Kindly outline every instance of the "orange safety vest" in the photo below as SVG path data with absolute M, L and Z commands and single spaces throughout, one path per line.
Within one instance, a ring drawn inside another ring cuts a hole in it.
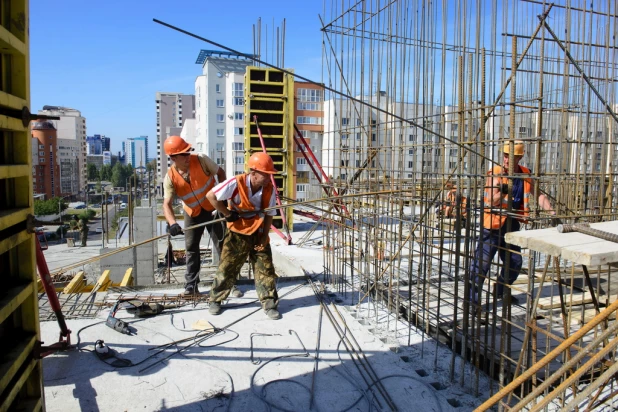
M 492 188 L 486 188 L 484 192 L 484 212 L 483 227 L 487 229 L 500 229 L 504 224 L 507 218 L 506 214 L 508 203 L 508 196 L 502 196 L 500 207 L 499 205 L 500 210 L 492 210 L 494 207 L 491 202 L 491 192 Z M 523 178 L 524 183 L 523 208 L 516 211 L 514 211 L 522 217 L 517 219 L 523 223 L 527 222 L 526 218 L 529 214 L 529 201 L 532 194 L 532 184 L 530 178 Z M 503 168 L 500 166 L 494 166 L 488 173 L 488 175 L 501 175 Z M 519 166 L 522 174 L 530 174 L 530 170 L 523 166 Z M 508 183 L 508 178 L 500 176 L 498 184 Z M 494 178 L 494 186 L 496 185 Z
M 233 222 L 228 222 L 227 225 L 229 230 L 245 235 L 250 235 L 260 228 L 264 220 L 264 212 L 250 214 L 257 209 L 250 201 L 249 196 L 249 189 L 246 183 L 246 173 L 236 176 L 237 186 L 237 190 L 229 200 L 229 204 L 233 210 L 236 210 L 243 217 Z M 271 184 L 262 188 L 261 210 L 265 209 L 269 206 L 273 188 Z M 234 199 L 237 193 L 240 199 L 240 203 L 236 204 Z
M 442 212 L 445 217 L 450 218 L 454 218 L 456 215 L 455 206 L 456 208 L 458 194 L 456 190 L 452 190 L 447 193 L 445 200 L 446 204 L 442 208 Z M 460 202 L 461 217 L 465 219 L 467 216 L 467 198 L 462 195 Z M 446 211 L 450 206 L 450 210 L 451 209 L 449 214 L 447 215 Z
M 198 216 L 203 208 L 207 211 L 212 211 L 215 209 L 205 195 L 215 186 L 215 177 L 209 174 L 203 169 L 197 155 L 191 154 L 189 167 L 190 183 L 187 182 L 174 167 L 168 168 L 168 174 L 176 191 L 176 195 L 182 200 L 184 209 L 187 214 L 192 217 Z

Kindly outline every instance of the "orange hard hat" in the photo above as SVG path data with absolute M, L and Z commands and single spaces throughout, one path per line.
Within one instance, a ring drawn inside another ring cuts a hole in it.
M 261 152 L 257 152 L 252 154 L 248 161 L 247 167 L 250 169 L 270 174 L 274 174 L 278 172 L 275 170 L 273 161 L 271 157 L 267 153 Z
M 193 150 L 190 144 L 185 141 L 184 139 L 179 136 L 170 136 L 165 140 L 164 145 L 164 151 L 168 156 L 172 156 L 178 154 L 185 153 Z
M 524 142 L 519 140 L 518 140 L 514 142 L 514 155 L 519 156 L 523 156 L 524 154 Z M 510 144 L 509 142 L 505 142 L 503 149 L 503 153 L 505 154 L 509 154 L 510 152 Z

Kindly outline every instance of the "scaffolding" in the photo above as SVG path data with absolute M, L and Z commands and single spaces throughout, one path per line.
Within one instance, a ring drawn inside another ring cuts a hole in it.
M 505 299 L 518 298 L 519 304 L 492 305 L 496 300 L 496 274 L 504 263 L 496 257 L 484 282 L 481 304 L 472 302 L 470 269 L 484 218 L 483 196 L 489 168 L 503 165 L 502 147 L 524 141 L 526 152 L 520 164 L 532 169 L 527 178 L 535 185 L 526 229 L 549 228 L 555 215 L 567 223 L 617 220 L 616 175 L 618 168 L 618 95 L 618 7 L 613 0 L 591 4 L 576 0 L 554 4 L 532 0 L 491 1 L 340 0 L 325 3 L 322 18 L 325 97 L 321 161 L 332 189 L 343 194 L 360 194 L 320 206 L 324 213 L 324 270 L 338 291 L 353 295 L 360 311 L 377 318 L 379 308 L 386 308 L 397 317 L 387 328 L 393 333 L 401 333 L 400 319 L 453 349 L 450 377 L 479 393 L 479 373 L 488 373 L 497 383 L 490 391 L 503 395 L 501 406 L 529 407 L 540 395 L 557 407 L 598 406 L 616 394 L 613 374 L 615 347 L 607 343 L 618 336 L 607 317 L 576 340 L 556 360 L 534 367 L 541 358 L 573 337 L 605 307 L 611 307 L 618 294 L 613 268 L 607 265 L 590 268 L 525 250 L 521 253 L 524 264 L 516 283 L 506 288 Z M 464 367 L 454 361 L 457 356 L 465 357 L 475 370 L 475 379 L 465 379 Z M 554 386 L 567 381 L 556 393 L 552 385 L 543 385 L 555 371 L 561 373 Z M 589 356 L 573 361 L 576 353 L 595 341 Z M 500 213 L 512 216 L 512 186 L 509 182 L 508 207 Z M 554 210 L 540 208 L 539 195 L 547 196 Z M 585 396 L 589 382 L 597 383 L 595 395 Z M 517 377 L 534 369 L 526 380 L 517 381 Z M 351 215 L 337 213 L 344 204 Z M 451 215 L 444 215 L 445 205 L 451 204 Z M 516 249 L 501 252 L 519 255 Z

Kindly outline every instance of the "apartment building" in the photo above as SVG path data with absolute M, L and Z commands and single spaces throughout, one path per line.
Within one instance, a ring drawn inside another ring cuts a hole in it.
M 225 170 L 228 176 L 244 173 L 244 75 L 247 67 L 253 63 L 250 59 L 230 53 L 205 50 L 201 50 L 196 63 L 202 64 L 202 74 L 195 79 L 195 97 L 196 101 L 195 116 L 195 130 L 196 150 L 201 153 L 205 153 Z
M 57 158 L 57 131 L 54 125 L 51 121 L 44 120 L 31 122 L 31 132 L 33 153 L 33 166 L 32 170 L 34 195 L 44 194 L 46 199 L 61 196 L 60 183 L 60 169 Z M 36 146 L 36 155 L 34 155 L 35 148 Z
M 63 139 L 57 138 L 57 156 L 60 167 L 60 186 L 61 196 L 73 196 L 78 194 L 80 190 L 79 186 L 81 170 L 80 170 L 84 165 L 80 163 L 81 145 L 77 140 L 67 139 Z
M 156 92 L 156 112 L 157 134 L 156 138 L 157 142 L 157 175 L 159 180 L 159 184 L 161 184 L 169 166 L 170 166 L 170 161 L 164 151 L 163 143 L 170 135 L 179 135 L 186 119 L 195 117 L 195 96 L 179 93 Z M 125 162 L 130 162 L 128 161 L 125 156 Z M 137 160 L 139 167 L 139 157 Z
M 145 167 L 149 160 L 148 155 L 148 136 L 139 136 L 141 137 L 130 138 L 126 140 L 124 144 L 124 148 L 125 164 L 129 164 L 133 166 L 133 168 L 141 167 Z
M 86 122 L 86 118 L 82 116 L 80 111 L 75 109 L 59 106 L 55 106 L 45 105 L 42 110 L 38 110 L 38 114 L 50 116 L 55 116 L 60 117 L 60 120 L 51 120 L 57 132 L 58 139 L 68 139 L 77 141 L 80 145 L 80 165 L 85 165 L 87 152 L 86 138 L 87 134 Z M 81 167 L 80 173 L 79 184 L 80 190 L 84 190 L 87 180 L 87 171 L 85 167 Z

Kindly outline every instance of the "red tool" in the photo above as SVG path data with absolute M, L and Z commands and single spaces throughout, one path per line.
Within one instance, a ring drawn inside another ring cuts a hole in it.
M 71 332 L 68 328 L 61 310 L 60 304 L 50 274 L 40 243 L 36 234 L 35 233 L 36 256 L 36 260 L 38 271 L 50 305 L 56 316 L 60 329 L 60 334 L 59 341 L 49 346 L 41 346 L 40 351 L 40 357 L 44 357 L 58 351 L 65 350 L 70 347 L 70 336 Z

